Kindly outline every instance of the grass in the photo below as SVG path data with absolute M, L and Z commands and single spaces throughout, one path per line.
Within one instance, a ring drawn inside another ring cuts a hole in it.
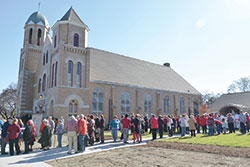
M 222 134 L 218 135 L 210 136 L 204 134 L 200 134 L 195 137 L 186 136 L 184 137 L 179 137 L 162 139 L 159 141 L 172 142 L 188 143 L 197 144 L 215 145 L 219 146 L 238 147 L 245 147 L 250 148 L 250 134 L 240 135 L 242 134 Z

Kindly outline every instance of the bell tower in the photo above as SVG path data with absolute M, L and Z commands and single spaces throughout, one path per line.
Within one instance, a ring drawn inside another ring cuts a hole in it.
M 42 52 L 42 51 L 44 44 L 46 35 L 49 33 L 49 26 L 47 21 L 45 17 L 38 11 L 33 13 L 32 13 L 26 22 L 24 28 L 24 36 L 23 47 L 21 50 L 19 67 L 18 86 L 18 92 L 17 111 L 17 115 L 23 115 L 28 113 L 32 113 L 33 101 L 33 87 L 36 82 L 35 79 L 35 75 L 37 68 Z

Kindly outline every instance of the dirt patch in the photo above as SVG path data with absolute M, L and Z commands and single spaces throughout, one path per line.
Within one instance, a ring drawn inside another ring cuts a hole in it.
M 139 146 L 133 147 L 122 148 L 106 151 L 95 153 L 82 155 L 74 157 L 56 160 L 46 162 L 55 167 L 91 167 L 95 166 L 110 167 L 116 166 L 123 167 L 133 166 L 140 167 L 149 167 L 156 166 L 161 167 L 165 166 L 184 167 L 206 167 L 208 166 L 215 167 L 213 166 L 226 167 L 236 166 L 241 167 L 249 167 L 250 165 L 249 159 L 245 158 L 235 157 L 230 157 L 222 155 L 205 153 L 188 151 L 179 150 L 173 149 L 169 149 L 157 147 L 150 147 Z
M 154 141 L 152 142 L 148 142 L 146 146 L 145 144 L 145 147 L 155 147 L 159 148 L 176 149 L 181 150 L 198 152 L 207 153 L 211 153 L 223 155 L 228 156 L 237 157 L 250 158 L 250 148 L 235 147 L 217 146 L 208 145 L 194 144 L 183 143 L 173 142 L 158 141 Z

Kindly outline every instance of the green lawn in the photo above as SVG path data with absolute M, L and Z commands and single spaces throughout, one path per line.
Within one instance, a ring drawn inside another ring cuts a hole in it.
M 240 147 L 250 147 L 250 134 L 240 135 L 242 134 L 223 134 L 212 136 L 205 135 L 201 134 L 200 134 L 195 137 L 190 138 L 192 137 L 188 136 L 182 137 L 169 138 L 159 140 L 161 141 L 174 142 L 188 143 L 199 144 L 216 145 L 221 146 Z

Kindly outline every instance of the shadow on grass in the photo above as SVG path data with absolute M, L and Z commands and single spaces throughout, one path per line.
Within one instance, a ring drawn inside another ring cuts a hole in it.
M 240 136 L 245 135 L 247 134 L 236 134 L 236 136 Z

